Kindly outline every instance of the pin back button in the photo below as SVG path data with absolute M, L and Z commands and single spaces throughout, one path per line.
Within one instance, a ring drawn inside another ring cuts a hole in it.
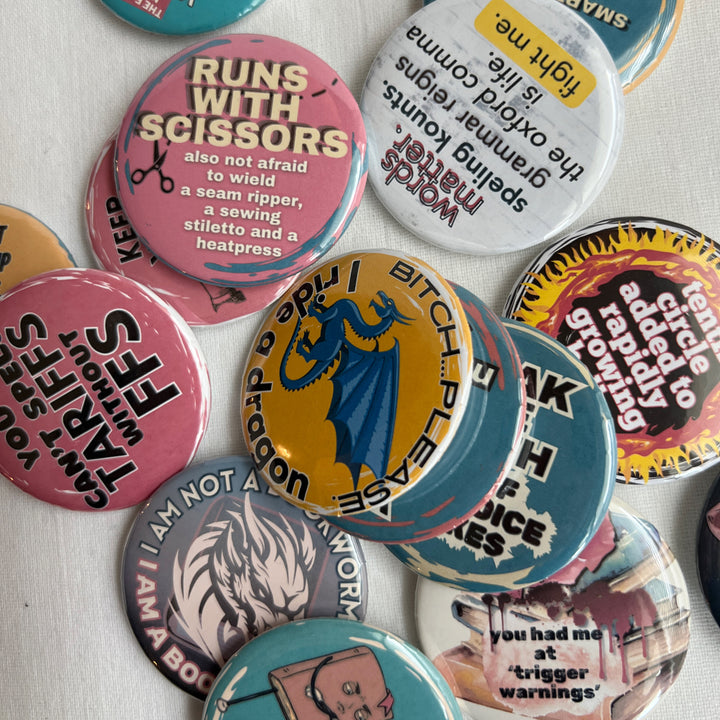
M 269 630 L 244 645 L 225 665 L 207 697 L 203 711 L 203 720 L 231 717 L 234 711 L 275 720 L 291 718 L 314 720 L 333 718 L 340 720 L 358 720 L 375 718 L 418 717 L 442 720 L 462 720 L 460 709 L 446 682 L 424 654 L 397 636 L 356 621 L 328 618 L 315 618 L 291 622 Z
M 426 4 L 396 30 L 372 64 L 360 101 L 369 135 L 369 179 L 380 200 L 397 220 L 422 239 L 457 252 L 487 254 L 515 251 L 543 242 L 574 221 L 589 206 L 609 178 L 619 153 L 624 121 L 624 100 L 618 72 L 604 42 L 578 15 L 554 0 L 448 0 Z
M 208 422 L 210 388 L 207 368 L 199 346 L 181 317 L 152 292 L 121 275 L 93 269 L 63 269 L 47 272 L 25 281 L 0 297 L 3 325 L 0 330 L 2 431 L 0 442 L 0 472 L 23 490 L 40 499 L 72 510 L 111 510 L 135 505 L 148 497 L 158 485 L 185 466 L 193 458 Z
M 614 485 L 616 448 L 611 416 L 601 393 L 589 372 L 566 347 L 534 328 L 512 321 L 505 321 L 522 362 L 527 394 L 527 413 L 521 448 L 514 465 L 492 498 L 469 520 L 443 535 L 419 543 L 386 545 L 390 551 L 417 574 L 451 586 L 476 592 L 498 592 L 522 588 L 542 581 L 569 563 L 590 541 L 605 515 Z
M 190 326 L 209 326 L 231 321 L 265 309 L 291 285 L 293 278 L 287 278 L 279 282 L 238 288 L 212 285 L 198 281 L 173 270 L 154 256 L 142 242 L 127 218 L 119 199 L 115 183 L 114 160 L 116 136 L 112 135 L 104 145 L 93 169 L 87 187 L 85 209 L 88 232 L 94 254 L 104 269 L 124 275 L 150 288 L 176 309 Z
M 537 327 L 567 345 L 585 363 L 601 387 L 613 415 L 619 450 L 618 481 L 640 484 L 683 479 L 719 462 L 720 456 L 720 250 L 717 243 L 689 227 L 659 219 L 637 217 L 613 219 L 590 225 L 556 242 L 532 261 L 515 285 L 505 305 L 504 314 Z
M 520 591 L 495 594 L 461 593 L 450 587 L 419 577 L 416 590 L 416 620 L 421 647 L 453 688 L 465 717 L 482 720 L 490 708 L 549 720 L 570 717 L 601 718 L 612 708 L 612 718 L 631 720 L 645 716 L 673 684 L 683 666 L 689 644 L 690 608 L 686 583 L 676 559 L 654 526 L 636 515 L 631 509 L 613 498 L 606 517 L 595 536 L 574 563 L 546 581 Z
M 473 379 L 469 399 L 456 435 L 441 458 L 412 491 L 402 495 L 377 509 L 338 517 L 328 517 L 328 521 L 363 539 L 385 543 L 418 542 L 448 531 L 460 524 L 484 505 L 508 473 L 520 449 L 525 411 L 525 389 L 520 358 L 510 337 L 501 320 L 481 301 L 464 288 L 454 284 L 453 288 L 461 302 L 471 330 L 473 355 Z
M 647 0 L 641 4 L 634 0 L 618 0 L 611 9 L 579 2 L 574 8 L 572 3 L 565 3 L 568 7 L 572 7 L 598 34 L 608 48 L 619 72 L 624 92 L 628 93 L 646 79 L 662 60 L 671 45 L 679 26 L 684 0 Z
M 135 96 L 122 121 L 116 147 L 116 180 L 120 201 L 133 227 L 154 255 L 173 268 L 204 283 L 234 287 L 277 282 L 302 272 L 329 250 L 344 232 L 360 202 L 367 174 L 365 127 L 356 100 L 334 70 L 310 51 L 281 39 L 260 35 L 227 35 L 204 40 L 176 54 L 155 71 Z
M 235 22 L 262 4 L 263 0 L 215 0 L 210 3 L 199 0 L 102 0 L 103 4 L 121 19 L 143 30 L 155 33 L 169 35 L 188 35 L 212 31 Z
M 230 456 L 190 466 L 162 484 L 138 513 L 125 544 L 122 575 L 125 607 L 133 632 L 149 659 L 176 686 L 203 700 L 222 666 L 246 642 L 270 628 L 297 619 L 312 617 L 334 617 L 363 620 L 367 605 L 367 581 L 364 557 L 359 542 L 332 527 L 322 518 L 289 505 L 258 478 L 249 457 Z
M 75 263 L 68 250 L 53 231 L 38 219 L 24 211 L 8 205 L 0 204 L 0 293 L 6 292 L 24 280 L 47 271 L 62 268 L 74 267 Z
M 264 479 L 290 502 L 324 515 L 344 515 L 380 505 L 414 487 L 433 468 L 452 441 L 467 405 L 472 381 L 472 340 L 465 312 L 450 285 L 429 266 L 413 257 L 380 251 L 350 253 L 328 261 L 298 279 L 273 308 L 253 340 L 243 375 L 242 420 L 245 441 Z

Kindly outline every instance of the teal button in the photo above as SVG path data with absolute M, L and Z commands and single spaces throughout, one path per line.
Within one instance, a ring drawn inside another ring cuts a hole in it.
M 449 686 L 440 673 L 422 653 L 398 637 L 355 621 L 325 618 L 292 622 L 273 629 L 252 640 L 235 654 L 226 665 L 209 693 L 204 707 L 203 720 L 261 717 L 265 720 L 367 720 L 401 718 L 426 718 L 434 720 L 461 720 L 462 714 Z
M 417 574 L 448 585 L 473 592 L 491 593 L 520 589 L 544 580 L 574 559 L 591 540 L 606 513 L 614 484 L 617 449 L 612 418 L 602 393 L 586 368 L 565 346 L 534 328 L 507 320 L 510 334 L 523 364 L 528 406 L 522 444 L 514 465 L 491 499 L 467 521 L 450 532 L 419 543 L 386 545 L 390 551 Z
M 226 26 L 252 11 L 262 4 L 263 0 L 101 0 L 107 7 L 123 20 L 141 29 L 151 32 L 169 35 L 186 35 L 206 32 Z

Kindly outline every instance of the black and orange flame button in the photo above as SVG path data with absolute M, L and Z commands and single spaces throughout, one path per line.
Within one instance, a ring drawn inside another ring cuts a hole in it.
M 618 218 L 591 225 L 553 244 L 529 265 L 507 299 L 504 314 L 539 328 L 564 343 L 589 368 L 603 392 L 613 415 L 618 441 L 618 481 L 639 484 L 686 477 L 717 462 L 720 458 L 720 246 L 698 231 L 676 223 L 652 218 Z

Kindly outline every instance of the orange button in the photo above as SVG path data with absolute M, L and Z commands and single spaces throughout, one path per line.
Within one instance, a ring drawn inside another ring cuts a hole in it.
M 462 306 L 448 283 L 426 264 L 409 256 L 370 251 L 346 255 L 328 262 L 297 281 L 274 308 L 255 338 L 243 378 L 242 420 L 246 442 L 264 479 L 291 503 L 322 514 L 344 515 L 377 507 L 408 490 L 432 468 L 455 435 L 471 389 L 471 335 Z
M 50 270 L 74 267 L 74 262 L 68 251 L 57 237 L 47 226 L 31 215 L 19 209 L 6 205 L 0 205 L 0 293 L 6 292 L 22 281 L 46 271 Z

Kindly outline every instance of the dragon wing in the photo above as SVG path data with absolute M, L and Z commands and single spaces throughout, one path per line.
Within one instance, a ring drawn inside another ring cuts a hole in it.
M 336 460 L 348 466 L 352 475 L 355 489 L 363 465 L 368 466 L 378 479 L 386 475 L 396 416 L 399 377 L 399 348 L 397 342 L 387 351 L 366 351 L 347 344 L 343 349 L 340 364 L 332 376 L 333 394 L 327 417 L 333 424 L 336 432 Z

